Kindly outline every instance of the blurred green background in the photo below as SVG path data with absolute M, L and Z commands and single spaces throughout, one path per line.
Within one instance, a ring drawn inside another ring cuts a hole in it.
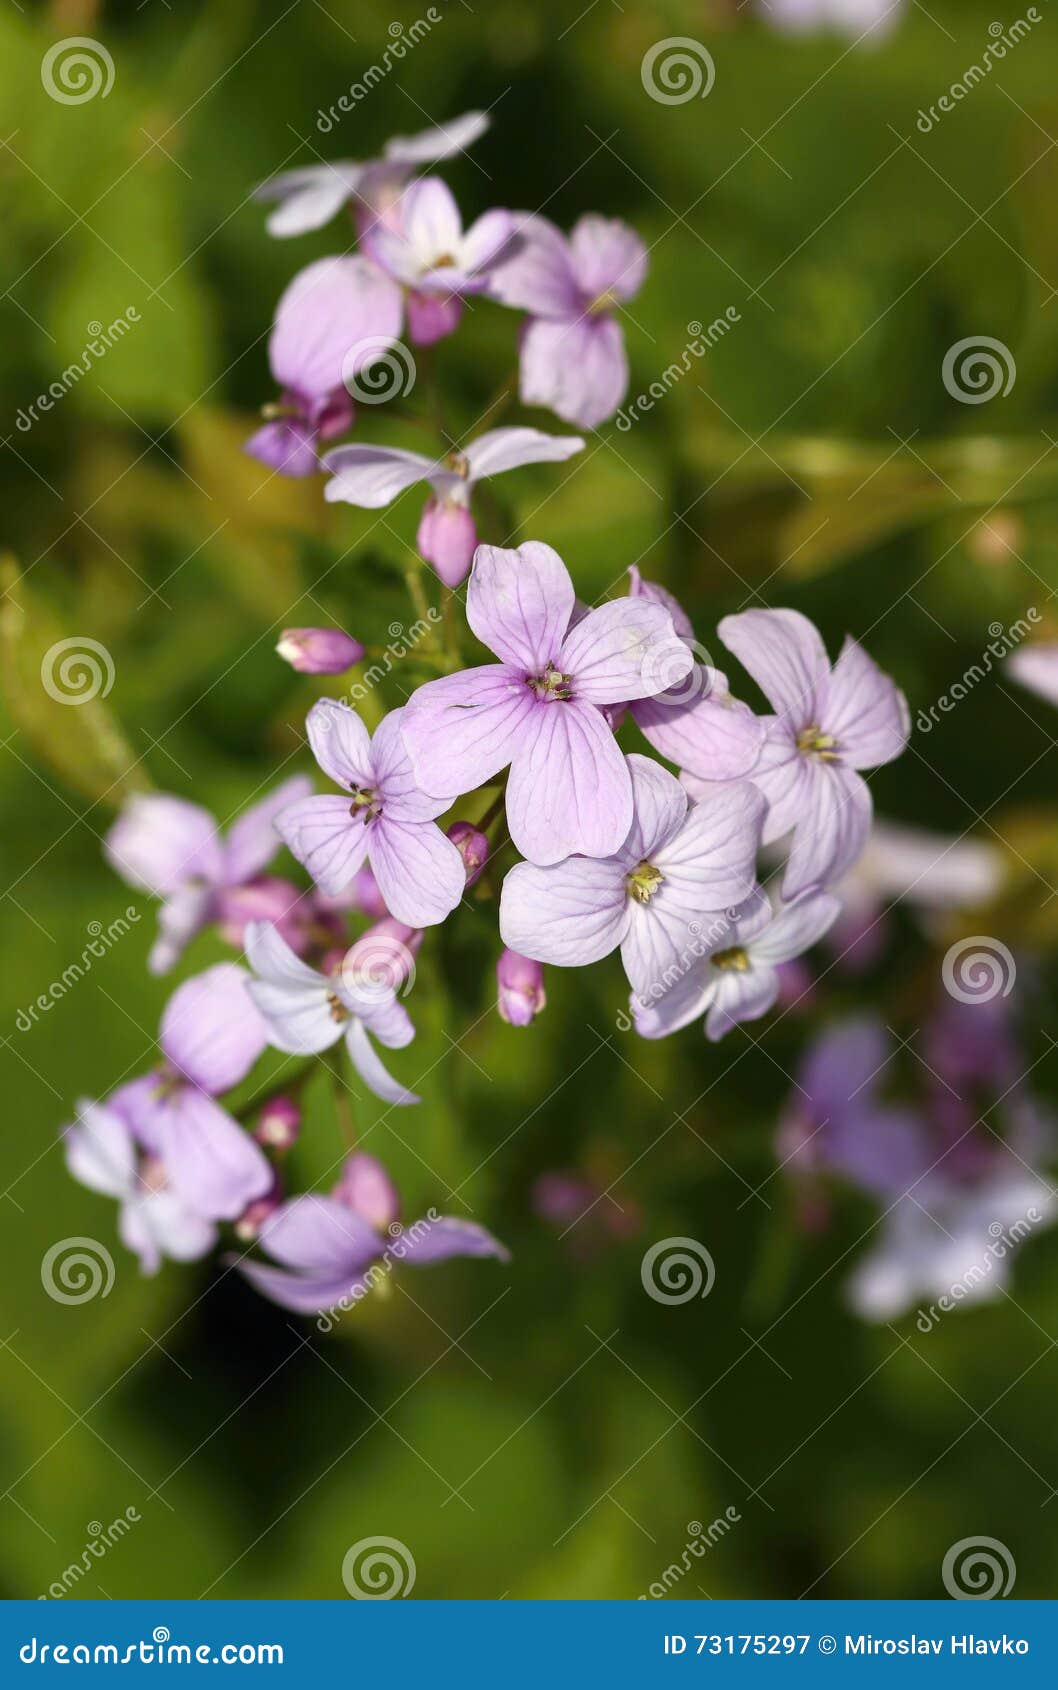
M 144 1280 L 115 1240 L 113 1206 L 69 1181 L 55 1139 L 77 1096 L 100 1096 L 151 1061 L 157 1019 L 172 985 L 144 972 L 154 913 L 105 868 L 99 842 L 123 793 L 146 781 L 230 814 L 300 750 L 299 727 L 314 690 L 273 656 L 277 629 L 334 617 L 371 644 L 408 615 L 400 574 L 420 508 L 414 493 L 384 518 L 323 504 L 319 485 L 269 480 L 239 449 L 271 388 L 263 343 L 276 297 L 297 267 L 346 240 L 344 222 L 298 242 L 270 241 L 248 189 L 275 170 L 325 157 L 371 157 L 390 135 L 486 106 L 494 127 L 471 155 L 442 168 L 469 214 L 495 204 L 541 208 L 565 227 L 588 209 L 626 218 L 651 244 L 651 277 L 626 320 L 634 396 L 684 351 L 689 329 L 734 307 L 740 320 L 649 415 L 623 433 L 606 424 L 574 467 L 509 476 L 495 522 L 558 547 L 586 599 L 609 590 L 632 561 L 680 593 L 707 648 L 718 617 L 762 595 L 815 616 L 831 644 L 852 630 L 922 709 L 981 655 L 990 625 L 1051 608 L 1058 566 L 1058 30 L 1052 9 L 985 83 L 926 135 L 915 121 L 1021 10 L 934 0 L 873 49 L 830 35 L 791 41 L 731 4 L 439 4 L 439 22 L 329 135 L 315 121 L 423 9 L 334 0 L 63 3 L 0 13 L 3 122 L 2 544 L 11 552 L 2 610 L 3 983 L 2 1590 L 40 1594 L 105 1526 L 131 1506 L 142 1518 L 76 1587 L 78 1596 L 343 1596 L 341 1558 L 357 1539 L 387 1534 L 410 1547 L 420 1596 L 636 1597 L 681 1556 L 693 1522 L 739 1519 L 672 1589 L 674 1596 L 937 1596 L 947 1546 L 985 1532 L 1010 1546 L 1021 1596 L 1055 1593 L 1057 1236 L 1030 1240 L 1015 1263 L 1015 1299 L 951 1315 L 927 1336 L 854 1320 L 841 1291 L 876 1211 L 859 1196 L 838 1196 L 827 1230 L 805 1236 L 774 1155 L 775 1120 L 812 1027 L 844 1007 L 873 1005 L 903 1037 L 915 1033 L 937 978 L 937 955 L 906 921 L 866 982 L 827 974 L 809 1009 L 709 1048 L 696 1031 L 650 1046 L 616 1029 L 624 994 L 616 959 L 587 975 L 550 975 L 547 1014 L 528 1032 L 505 1027 L 493 1010 L 494 912 L 481 902 L 427 944 L 411 1009 L 420 1035 L 393 1065 L 424 1094 L 420 1109 L 364 1120 L 367 1147 L 393 1166 L 412 1216 L 429 1206 L 482 1219 L 513 1248 L 513 1264 L 457 1263 L 403 1280 L 325 1339 L 207 1263 Z M 1050 710 L 994 675 L 872 785 L 881 814 L 1003 844 L 1010 871 L 1001 911 L 975 917 L 1023 959 L 1022 1027 L 1039 1091 L 1058 1099 L 1049 1010 L 1058 927 L 1054 723 Z M 472 425 L 513 364 L 515 317 L 482 304 L 435 358 L 456 430 Z M 533 1211 L 533 1180 L 553 1168 L 585 1171 L 622 1208 L 628 1238 L 585 1224 L 563 1239 Z M 718 1267 L 712 1296 L 666 1308 L 644 1295 L 639 1262 L 650 1241 L 683 1234 L 706 1243 Z M 110 1296 L 69 1308 L 44 1295 L 39 1263 L 54 1240 L 85 1234 L 107 1242 L 118 1266 Z M 101 642 L 116 672 L 106 703 L 70 710 L 41 690 L 41 654 L 75 634 Z M 956 402 L 940 378 L 947 348 L 981 333 L 1003 340 L 1017 363 L 1013 391 L 981 407 Z M 651 44 L 674 35 L 706 43 L 717 67 L 710 97 L 667 106 L 646 95 L 639 68 Z M 104 42 L 116 71 L 107 97 L 63 106 L 41 86 L 45 49 L 74 34 Z M 132 901 L 145 918 L 26 1032 L 17 1016 Z M 137 325 L 28 431 L 16 419 L 104 325 L 134 306 Z M 318 1097 L 296 1163 L 308 1182 L 335 1160 L 334 1125 Z M 363 437 L 419 442 L 379 416 L 366 416 Z M 206 939 L 181 965 L 180 979 L 222 954 Z M 424 677 L 398 665 L 386 706 Z

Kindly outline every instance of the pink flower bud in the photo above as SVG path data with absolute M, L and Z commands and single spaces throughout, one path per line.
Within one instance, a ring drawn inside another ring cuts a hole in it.
M 505 948 L 497 962 L 498 1009 L 501 1016 L 508 1024 L 518 1027 L 527 1026 L 546 1005 L 546 995 L 543 985 L 543 969 L 540 963 Z
M 239 1217 L 233 1222 L 233 1229 L 237 1238 L 246 1243 L 252 1243 L 257 1239 L 263 1226 L 280 1207 L 282 1194 L 277 1183 L 268 1194 L 251 1202 Z
M 216 896 L 216 917 L 221 937 L 235 948 L 242 950 L 245 926 L 252 921 L 268 921 L 274 925 L 282 937 L 298 955 L 303 954 L 314 940 L 320 940 L 321 930 L 331 931 L 337 940 L 342 936 L 341 923 L 336 917 L 318 907 L 314 896 L 281 877 L 262 876 L 243 885 L 220 890 Z
M 442 296 L 417 292 L 413 290 L 408 293 L 406 302 L 409 337 L 415 345 L 425 346 L 433 344 L 453 333 L 457 327 L 462 316 L 463 304 L 461 299 L 453 295 L 446 298 Z
M 292 1147 L 298 1139 L 301 1121 L 301 1112 L 297 1104 L 289 1097 L 277 1096 L 267 1101 L 263 1107 L 253 1132 L 254 1139 L 264 1147 L 279 1150 L 286 1150 Z
M 388 1173 L 378 1160 L 365 1152 L 355 1152 L 346 1159 L 338 1185 L 334 1188 L 334 1196 L 344 1203 L 378 1232 L 384 1232 L 400 1218 L 400 1203 L 397 1191 Z
M 489 855 L 488 838 L 479 828 L 466 821 L 456 821 L 447 828 L 447 836 L 456 846 L 464 860 L 466 875 L 466 884 L 468 888 L 474 884 L 480 876 Z
M 276 647 L 277 653 L 299 673 L 334 675 L 343 673 L 361 660 L 365 653 L 365 646 L 337 628 L 303 628 L 284 630 Z
M 477 542 L 477 533 L 471 512 L 465 505 L 432 496 L 426 502 L 418 530 L 416 543 L 421 556 L 433 566 L 441 581 L 447 586 L 453 588 L 461 584 L 469 572 Z

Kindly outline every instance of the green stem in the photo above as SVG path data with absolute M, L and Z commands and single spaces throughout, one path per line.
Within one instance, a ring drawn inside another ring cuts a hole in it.
M 348 1090 L 343 1077 L 339 1046 L 334 1046 L 323 1053 L 323 1059 L 332 1076 L 332 1091 L 340 1133 L 349 1149 L 355 1149 L 356 1136 Z

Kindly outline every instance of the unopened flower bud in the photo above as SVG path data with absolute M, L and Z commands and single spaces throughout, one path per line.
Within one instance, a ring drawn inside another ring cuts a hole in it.
M 489 850 L 487 837 L 479 828 L 466 821 L 456 821 L 447 828 L 447 836 L 456 846 L 464 860 L 466 875 L 466 887 L 472 887 L 479 877 L 488 858 Z
M 399 1195 L 387 1171 L 377 1159 L 364 1152 L 355 1152 L 346 1159 L 334 1196 L 344 1203 L 378 1232 L 384 1232 L 399 1219 L 400 1211 Z
M 286 1151 L 295 1144 L 300 1133 L 301 1111 L 293 1099 L 285 1096 L 277 1096 L 267 1101 L 263 1107 L 252 1135 L 263 1147 Z
M 280 1206 L 282 1195 L 277 1183 L 268 1194 L 251 1202 L 239 1217 L 234 1221 L 233 1229 L 237 1238 L 244 1243 L 252 1243 L 258 1238 L 263 1227 Z
M 497 962 L 498 1009 L 502 1019 L 512 1026 L 526 1027 L 546 1005 L 546 995 L 543 985 L 543 969 L 541 964 L 505 948 Z
M 365 648 L 360 642 L 337 628 L 302 628 L 284 630 L 276 647 L 277 653 L 299 673 L 334 675 L 343 673 L 361 660 L 365 654 Z
M 440 579 L 447 586 L 453 588 L 461 584 L 469 572 L 477 542 L 477 535 L 473 517 L 466 505 L 431 496 L 426 503 L 418 530 L 416 543 L 421 556 L 432 565 Z

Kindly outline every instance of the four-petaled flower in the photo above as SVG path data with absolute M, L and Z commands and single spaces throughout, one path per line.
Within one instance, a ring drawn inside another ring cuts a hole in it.
M 388 217 L 376 220 L 363 235 L 364 249 L 386 273 L 407 290 L 409 335 L 417 344 L 429 344 L 453 331 L 460 319 L 463 297 L 484 291 L 491 269 L 512 251 L 516 239 L 514 214 L 499 208 L 484 213 L 465 231 L 455 198 L 440 177 L 424 177 L 412 183 L 404 190 Z

